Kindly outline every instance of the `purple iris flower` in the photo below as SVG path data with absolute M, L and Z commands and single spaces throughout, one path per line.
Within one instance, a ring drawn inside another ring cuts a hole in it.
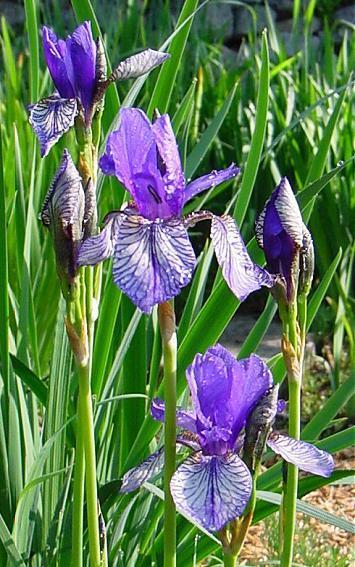
M 73 125 L 77 114 L 81 115 L 86 126 L 90 126 L 92 118 L 108 85 L 113 81 L 134 78 L 146 73 L 164 61 L 169 55 L 148 49 L 121 62 L 121 63 L 106 80 L 106 65 L 103 47 L 99 39 L 94 41 L 91 29 L 91 23 L 87 21 L 77 27 L 74 32 L 65 39 L 59 39 L 51 28 L 43 26 L 43 46 L 46 63 L 56 89 L 55 94 L 29 106 L 29 120 L 40 142 L 42 156 L 47 155 L 50 149 L 58 140 Z
M 311 236 L 303 221 L 297 202 L 287 177 L 283 177 L 273 192 L 256 222 L 256 237 L 259 245 L 264 251 L 269 271 L 273 274 L 281 274 L 286 290 L 286 298 L 288 302 L 292 301 L 296 292 L 300 268 L 303 275 L 302 264 L 307 264 L 307 258 L 313 248 Z M 305 253 L 304 260 L 300 266 L 300 254 Z M 309 266 L 311 273 L 311 279 L 314 271 Z M 312 266 L 313 264 L 313 253 L 312 255 Z
M 236 176 L 240 169 L 233 164 L 223 170 L 213 172 L 187 184 L 182 169 L 177 145 L 168 114 L 161 116 L 152 124 L 141 110 L 133 108 L 123 108 L 120 112 L 120 124 L 118 129 L 109 136 L 106 151 L 99 163 L 104 173 L 116 176 L 135 201 L 123 210 L 107 214 L 105 227 L 100 235 L 87 239 L 79 251 L 79 265 L 93 265 L 113 255 L 113 276 L 116 284 L 142 311 L 149 313 L 154 305 L 164 302 L 179 294 L 180 290 L 189 283 L 197 261 L 187 233 L 187 228 L 199 221 L 208 219 L 212 221 L 211 237 L 224 278 L 233 292 L 241 299 L 261 285 L 272 286 L 275 280 L 263 269 L 254 265 L 249 256 L 232 218 L 228 216 L 218 217 L 207 211 L 197 212 L 183 219 L 182 212 L 184 204 L 200 192 Z
M 274 387 L 272 375 L 266 364 L 256 354 L 238 362 L 230 352 L 220 345 L 208 349 L 205 355 L 197 354 L 193 362 L 187 370 L 187 378 L 191 394 L 193 411 L 177 410 L 177 425 L 185 430 L 178 438 L 180 442 L 192 448 L 194 452 L 178 467 L 171 480 L 171 492 L 178 510 L 211 531 L 218 531 L 229 522 L 243 514 L 252 492 L 252 476 L 245 462 L 250 462 L 250 455 L 245 455 L 246 447 L 243 431 L 248 438 L 250 428 L 260 425 L 260 414 L 265 414 L 265 403 Z M 332 473 L 334 465 L 332 456 L 308 443 L 272 432 L 267 439 L 268 446 L 287 461 L 308 472 L 327 477 Z M 163 454 L 161 449 L 136 468 L 127 472 L 123 479 L 121 492 L 131 492 L 158 473 L 163 461 Z M 164 403 L 160 400 L 153 400 L 152 414 L 155 419 L 164 421 Z M 277 410 L 277 403 L 271 411 L 270 428 Z

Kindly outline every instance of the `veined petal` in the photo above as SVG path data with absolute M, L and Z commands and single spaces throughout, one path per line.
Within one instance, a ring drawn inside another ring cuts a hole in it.
M 164 464 L 164 446 L 150 456 L 138 466 L 131 469 L 123 476 L 120 492 L 123 493 L 128 493 L 137 489 L 145 482 L 151 479 L 162 471 Z
M 195 265 L 195 255 L 183 223 L 178 219 L 151 222 L 137 215 L 128 215 L 121 223 L 114 252 L 113 275 L 116 285 L 144 312 L 149 313 L 154 305 L 164 302 L 179 294 L 180 290 L 190 282 Z
M 173 475 L 170 486 L 174 501 L 178 510 L 189 515 L 209 531 L 218 531 L 229 522 L 242 514 L 249 500 L 252 489 L 252 481 L 250 473 L 246 466 L 236 454 L 230 453 L 222 457 L 211 456 L 205 456 L 200 453 L 196 453 L 184 461 Z
M 334 462 L 332 456 L 325 451 L 319 449 L 312 444 L 291 438 L 287 436 L 276 433 L 272 433 L 267 442 L 268 446 L 276 453 L 282 456 L 286 461 L 295 465 L 304 471 L 328 478 L 332 474 L 334 467 Z
M 171 56 L 167 53 L 148 49 L 129 57 L 121 62 L 118 66 L 112 73 L 109 79 L 110 82 L 137 78 L 149 72 L 161 64 Z
M 228 168 L 221 170 L 217 171 L 213 171 L 209 174 L 201 177 L 189 183 L 186 187 L 184 194 L 184 204 L 195 196 L 201 192 L 210 188 L 218 185 L 234 177 L 239 174 L 240 168 L 236 166 L 232 163 Z
M 271 287 L 275 284 L 275 278 L 265 270 L 257 265 L 251 260 L 239 231 L 233 218 L 229 216 L 218 217 L 214 216 L 212 220 L 211 231 L 211 237 L 215 250 L 216 256 L 226 282 L 234 294 L 242 301 L 252 292 L 261 288 L 262 286 Z
M 87 265 L 95 265 L 98 263 L 107 259 L 113 255 L 114 248 L 120 224 L 124 221 L 124 214 L 117 213 L 117 214 L 111 216 L 100 234 L 87 238 L 81 245 L 78 256 L 78 266 Z
M 51 148 L 70 127 L 73 126 L 75 118 L 78 112 L 76 99 L 66 99 L 60 98 L 57 94 L 42 100 L 28 107 L 29 113 L 29 121 L 40 143 L 41 157 L 47 156 Z
M 176 422 L 177 426 L 187 430 L 191 432 L 196 432 L 196 420 L 195 416 L 193 412 L 177 408 L 176 411 Z M 164 401 L 157 398 L 153 398 L 151 406 L 151 413 L 154 419 L 163 422 L 165 421 L 165 405 Z

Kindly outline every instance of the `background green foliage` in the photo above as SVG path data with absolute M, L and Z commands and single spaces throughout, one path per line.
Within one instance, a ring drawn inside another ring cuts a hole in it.
M 205 24 L 205 3 L 187 0 L 180 9 L 167 1 L 122 3 L 107 10 L 106 3 L 72 0 L 70 9 L 63 11 L 63 2 L 25 0 L 26 29 L 14 32 L 3 18 L 1 28 L 2 69 L 0 89 L 1 138 L 0 175 L 0 404 L 0 565 L 65 565 L 69 562 L 72 482 L 74 450 L 76 379 L 63 324 L 64 309 L 59 290 L 51 242 L 38 220 L 40 207 L 65 144 L 75 152 L 71 133 L 56 146 L 45 160 L 40 160 L 37 143 L 27 121 L 26 105 L 51 92 L 51 81 L 44 65 L 38 26 L 50 23 L 61 36 L 71 31 L 78 21 L 90 18 L 95 35 L 101 32 L 112 64 L 143 47 L 169 46 L 172 61 L 136 83 L 109 87 L 103 121 L 103 140 L 116 116 L 120 104 L 137 104 L 151 113 L 155 106 L 171 114 L 188 178 L 236 162 L 243 168 L 239 179 L 195 199 L 189 210 L 207 206 L 217 214 L 229 208 L 238 220 L 254 260 L 264 260 L 253 238 L 253 220 L 282 174 L 289 176 L 315 239 L 317 270 L 309 310 L 309 322 L 330 345 L 332 367 L 330 396 L 303 430 L 303 438 L 314 441 L 333 453 L 351 445 L 355 432 L 346 423 L 334 434 L 333 420 L 349 406 L 354 389 L 355 374 L 354 301 L 351 291 L 354 250 L 354 216 L 353 105 L 354 32 L 349 26 L 339 44 L 335 44 L 332 26 L 325 26 L 318 49 L 309 46 L 314 1 L 303 13 L 295 11 L 294 36 L 302 47 L 289 56 L 269 13 L 267 34 L 250 33 L 227 61 L 223 44 Z M 161 388 L 160 344 L 155 313 L 150 319 L 140 314 L 111 282 L 110 266 L 105 264 L 102 302 L 96 330 L 93 377 L 100 500 L 106 524 L 111 565 L 162 565 L 162 502 L 148 490 L 122 497 L 118 492 L 122 473 L 148 455 L 159 443 L 159 425 L 149 417 L 149 401 Z M 185 369 L 195 354 L 216 342 L 240 306 L 218 275 L 204 228 L 192 237 L 200 259 L 193 282 L 177 301 L 179 317 L 179 397 L 186 403 Z M 192 566 L 217 550 L 217 543 L 183 518 L 178 518 L 178 561 L 180 566 Z M 243 356 L 256 351 L 277 309 L 262 292 L 246 305 L 260 316 L 242 347 Z M 101 219 L 107 211 L 120 206 L 125 193 L 114 178 L 99 179 Z M 260 476 L 259 489 L 269 494 L 280 491 L 281 471 L 280 462 Z M 349 475 L 349 471 L 337 470 L 330 479 L 305 478 L 300 481 L 300 497 L 321 485 Z M 271 498 L 258 500 L 255 521 L 265 518 L 279 507 Z M 277 381 L 283 381 L 284 368 L 279 354 L 270 361 Z

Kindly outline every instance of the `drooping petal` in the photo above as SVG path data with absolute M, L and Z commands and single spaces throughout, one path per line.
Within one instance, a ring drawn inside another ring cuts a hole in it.
M 215 250 L 218 263 L 221 267 L 223 276 L 226 282 L 234 294 L 242 301 L 252 292 L 261 288 L 262 286 L 271 287 L 275 284 L 275 278 L 265 270 L 256 264 L 251 260 L 239 231 L 233 218 L 229 216 L 218 217 L 214 216 L 212 220 L 211 229 L 211 237 Z
M 221 170 L 217 171 L 213 171 L 209 174 L 201 177 L 187 184 L 184 194 L 184 204 L 191 199 L 201 192 L 218 185 L 234 177 L 239 174 L 240 168 L 236 166 L 232 163 L 228 168 Z
M 121 493 L 129 493 L 139 488 L 144 482 L 148 481 L 157 475 L 162 471 L 164 464 L 164 446 L 150 456 L 138 466 L 131 469 L 125 474 L 122 480 L 122 484 L 120 490 Z
M 173 475 L 170 486 L 172 495 L 177 508 L 181 513 L 186 513 L 208 530 L 216 532 L 229 522 L 242 514 L 250 498 L 252 487 L 252 481 L 250 473 L 246 466 L 237 455 L 230 453 L 222 457 L 215 457 L 205 456 L 200 453 L 196 453 L 184 461 Z
M 169 116 L 166 114 L 161 116 L 153 123 L 152 128 L 157 146 L 157 166 L 162 176 L 164 184 L 165 197 L 173 216 L 180 216 L 182 211 L 185 183 L 185 179 L 181 164 L 179 152 L 174 133 L 171 124 Z
M 148 49 L 129 57 L 121 62 L 118 66 L 112 73 L 109 79 L 110 82 L 137 78 L 149 72 L 161 64 L 171 56 L 167 53 Z
M 40 143 L 40 151 L 42 157 L 46 156 L 49 152 L 51 148 L 70 127 L 73 126 L 75 118 L 78 112 L 76 99 L 66 99 L 60 98 L 57 94 L 41 100 L 37 103 L 29 106 L 29 121 Z
M 196 419 L 194 413 L 191 411 L 184 410 L 181 408 L 176 408 L 176 422 L 177 426 L 187 430 L 191 432 L 196 432 Z M 151 413 L 153 418 L 164 423 L 165 419 L 165 402 L 157 398 L 153 398 L 151 406 Z
M 291 438 L 287 436 L 275 433 L 272 433 L 267 442 L 268 446 L 276 453 L 282 456 L 286 461 L 295 465 L 304 471 L 328 478 L 332 474 L 334 467 L 334 462 L 332 456 L 325 451 L 319 449 L 312 444 Z
M 116 285 L 144 312 L 149 313 L 154 305 L 164 302 L 179 294 L 180 290 L 190 282 L 195 265 L 195 256 L 185 228 L 179 219 L 151 222 L 137 215 L 129 215 L 122 221 L 114 252 L 113 275 Z
M 90 22 L 87 21 L 78 26 L 71 36 L 68 36 L 66 41 L 67 49 L 70 54 L 72 65 L 75 84 L 75 93 L 80 99 L 86 113 L 88 112 L 92 103 L 93 99 L 96 82 L 96 45 L 93 39 Z
M 85 197 L 80 176 L 74 164 L 68 151 L 64 150 L 61 162 L 45 199 L 41 214 L 43 224 L 49 228 L 53 237 L 57 263 L 57 269 L 59 274 L 63 281 L 70 284 L 75 276 L 77 266 L 76 261 L 78 248 L 81 240 L 83 231 L 84 203 Z
M 58 39 L 54 32 L 48 27 L 44 26 L 42 31 L 43 35 L 43 46 L 46 62 L 54 83 L 61 97 L 67 99 L 75 98 L 76 95 L 74 85 L 74 80 L 72 66 L 70 56 L 67 49 L 67 45 L 65 41 Z
M 120 224 L 124 221 L 124 214 L 117 213 L 117 214 L 110 215 L 110 217 L 100 234 L 91 237 L 84 240 L 80 248 L 78 256 L 78 266 L 89 265 L 95 265 L 107 259 L 113 255 L 115 245 Z

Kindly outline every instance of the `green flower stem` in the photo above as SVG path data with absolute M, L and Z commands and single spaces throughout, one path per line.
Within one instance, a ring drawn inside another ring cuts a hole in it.
M 174 502 L 170 490 L 170 481 L 176 467 L 176 389 L 177 345 L 174 306 L 173 301 L 158 305 L 158 312 L 159 322 L 162 341 L 164 364 L 165 417 L 165 446 L 164 491 L 165 495 L 164 504 L 164 567 L 175 567 L 176 563 L 176 514 Z
M 85 460 L 83 443 L 82 438 L 82 432 L 80 428 L 80 421 L 78 416 L 77 423 L 75 460 L 74 481 L 73 514 L 72 529 L 72 552 L 71 565 L 74 567 L 82 567 L 83 563 L 83 520 L 84 498 L 85 466 Z M 80 407 L 78 403 L 78 408 L 77 415 L 79 416 Z
M 283 324 L 284 335 L 283 336 L 282 348 L 287 370 L 289 397 L 289 435 L 295 439 L 300 439 L 301 395 L 302 381 L 302 370 L 305 334 L 301 332 L 297 319 L 297 304 L 280 308 L 280 313 Z M 296 510 L 298 483 L 298 469 L 295 465 L 287 464 L 287 477 L 283 489 L 283 496 L 282 507 L 280 517 L 280 527 L 282 556 L 281 557 L 281 567 L 290 567 L 292 564 L 294 537 L 296 520 Z
M 293 547 L 296 519 L 297 487 L 298 489 L 298 468 L 294 465 L 288 463 L 287 470 L 287 480 L 284 487 L 282 518 L 283 532 L 283 543 L 281 563 L 281 567 L 288 567 L 292 565 Z M 289 432 L 290 436 L 296 439 L 300 439 L 300 410 L 301 388 L 301 382 L 291 382 L 289 385 Z
M 80 425 L 80 431 L 84 433 L 82 436 L 85 456 L 85 469 L 86 491 L 87 510 L 89 537 L 90 561 L 92 567 L 100 567 L 101 562 L 100 541 L 98 519 L 98 507 L 96 471 L 96 461 L 94 432 L 92 402 L 91 395 L 90 372 L 90 365 L 78 366 L 79 390 L 79 413 L 78 418 Z
M 232 555 L 228 553 L 224 552 L 223 557 L 223 565 L 226 567 L 235 567 L 236 565 L 237 556 L 236 555 Z

